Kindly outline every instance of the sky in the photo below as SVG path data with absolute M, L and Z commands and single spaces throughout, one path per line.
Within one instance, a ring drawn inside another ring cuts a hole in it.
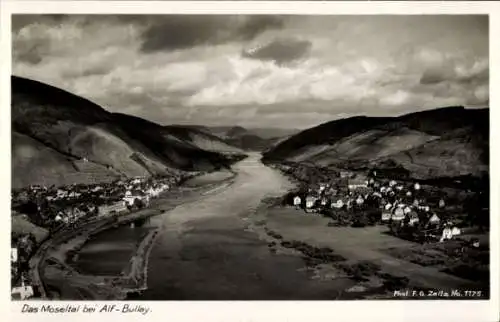
M 471 107 L 487 107 L 489 103 L 489 74 L 488 17 L 468 15 L 403 16 L 335 15 L 316 16 L 232 15 L 13 15 L 12 20 L 12 74 L 56 86 L 91 100 L 109 111 L 134 115 L 162 124 L 193 124 L 230 126 L 294 128 L 303 129 L 336 119 L 359 115 L 378 116 L 394 116 L 432 108 L 456 105 Z

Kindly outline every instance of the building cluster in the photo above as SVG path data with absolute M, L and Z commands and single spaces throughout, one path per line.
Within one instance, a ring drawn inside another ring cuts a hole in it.
M 139 177 L 114 181 L 115 182 L 88 185 L 76 184 L 59 187 L 49 187 L 34 185 L 11 193 L 12 209 L 21 214 L 35 225 L 48 229 L 51 234 L 63 228 L 76 228 L 79 224 L 96 217 L 109 216 L 127 213 L 150 205 L 151 200 L 159 197 L 173 186 L 193 175 L 188 175 L 181 177 Z M 34 291 L 29 279 L 29 260 L 39 246 L 33 234 L 17 234 L 13 232 L 11 244 L 12 298 L 24 300 L 32 296 Z
M 74 224 L 80 220 L 100 216 L 105 216 L 110 214 L 126 212 L 131 210 L 148 206 L 151 199 L 155 198 L 177 183 L 182 179 L 173 177 L 163 178 L 152 178 L 135 178 L 107 183 L 89 185 L 75 184 L 67 186 L 59 187 L 31 186 L 21 190 L 13 191 L 12 198 L 12 208 L 20 213 L 28 215 L 30 221 L 39 226 L 50 230 Z
M 28 299 L 34 295 L 34 289 L 30 284 L 29 269 L 29 260 L 32 254 L 35 252 L 37 244 L 35 236 L 32 234 L 13 234 L 11 236 L 11 278 L 12 298 L 22 300 Z
M 298 209 L 302 209 L 307 213 L 318 213 L 334 219 L 333 223 L 337 226 L 345 226 L 362 227 L 367 225 L 384 224 L 388 225 L 393 234 L 403 238 L 422 241 L 438 240 L 443 241 L 451 239 L 461 234 L 460 223 L 462 222 L 450 214 L 449 208 L 456 205 L 448 205 L 449 201 L 443 193 L 422 185 L 417 182 L 393 180 L 378 177 L 375 169 L 366 174 L 353 173 L 349 171 L 337 171 L 335 175 L 323 176 L 304 182 L 298 191 L 293 192 L 286 197 L 285 203 Z

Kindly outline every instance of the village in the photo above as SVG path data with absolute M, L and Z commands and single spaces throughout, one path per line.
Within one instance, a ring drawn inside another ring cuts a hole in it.
M 406 179 L 394 179 L 374 169 L 364 172 L 291 164 L 273 164 L 274 167 L 296 182 L 298 188 L 283 197 L 281 205 L 302 213 L 306 216 L 323 216 L 329 219 L 328 227 L 352 227 L 352 229 L 372 227 L 387 227 L 385 233 L 421 245 L 448 245 L 456 258 L 469 257 L 466 269 L 463 264 L 458 275 L 471 275 L 470 266 L 484 267 L 484 255 L 489 246 L 485 239 L 475 237 L 481 235 L 486 236 L 489 224 L 487 192 L 439 187 Z M 35 185 L 12 192 L 12 206 L 13 216 L 20 216 L 31 223 L 48 231 L 47 239 L 64 229 L 76 230 L 84 223 L 100 219 L 115 218 L 150 206 L 153 200 L 196 174 L 191 174 L 180 177 L 138 177 L 91 185 L 76 184 L 60 187 Z M 42 242 L 31 233 L 21 233 L 12 231 L 11 264 L 12 298 L 24 300 L 37 296 L 37 289 L 30 279 L 30 259 Z M 421 264 L 440 260 L 414 254 L 409 250 L 404 253 L 392 254 L 397 257 L 406 256 Z M 471 257 L 471 251 L 478 254 Z M 483 258 L 478 263 L 477 257 Z
M 300 209 L 307 213 L 318 214 L 331 218 L 333 226 L 343 226 L 362 227 L 379 224 L 387 225 L 393 235 L 419 242 L 429 242 L 434 241 L 443 242 L 461 235 L 463 229 L 475 225 L 483 230 L 488 224 L 480 219 L 488 217 L 488 203 L 480 204 L 479 198 L 485 195 L 485 192 L 462 191 L 458 192 L 452 189 L 446 189 L 425 185 L 418 182 L 404 181 L 377 176 L 377 170 L 372 170 L 365 174 L 342 170 L 338 171 L 329 169 L 321 171 L 313 168 L 298 170 L 292 166 L 280 165 L 279 169 L 299 182 L 299 189 L 290 193 L 285 197 L 284 204 Z M 472 245 L 478 245 L 478 241 L 474 240 Z
M 64 229 L 77 229 L 81 223 L 108 217 L 114 217 L 133 212 L 148 207 L 153 199 L 157 198 L 175 186 L 195 175 L 195 174 L 181 176 L 161 177 L 138 177 L 127 179 L 117 180 L 113 182 L 89 185 L 77 184 L 62 187 L 34 185 L 12 192 L 12 206 L 13 216 L 20 216 L 27 221 L 48 231 L 46 239 Z M 32 286 L 29 273 L 30 269 L 29 260 L 43 241 L 37 240 L 32 232 L 21 233 L 12 231 L 11 238 L 11 293 L 13 299 L 24 300 L 36 296 L 37 290 Z
M 422 266 L 431 266 L 450 274 L 487 285 L 489 278 L 488 270 L 489 260 L 489 203 L 487 190 L 460 189 L 455 187 L 431 185 L 419 180 L 399 179 L 398 175 L 393 178 L 374 169 L 362 172 L 339 169 L 321 168 L 304 164 L 289 163 L 272 165 L 297 183 L 297 189 L 289 193 L 276 205 L 290 215 L 321 216 L 328 220 L 327 226 L 331 228 L 334 235 L 339 228 L 339 234 L 344 237 L 346 229 L 353 229 L 353 235 L 358 228 L 360 238 L 374 238 L 374 245 L 379 243 L 379 239 L 389 241 L 384 246 L 385 252 L 394 257 L 403 259 Z M 390 240 L 382 236 L 393 236 L 392 247 Z

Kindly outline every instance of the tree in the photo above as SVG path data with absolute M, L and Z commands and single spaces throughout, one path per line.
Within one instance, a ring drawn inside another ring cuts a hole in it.
M 19 211 L 29 216 L 30 217 L 36 215 L 38 212 L 38 207 L 36 203 L 32 200 L 31 199 L 24 203 L 20 206 L 20 207 Z
M 135 198 L 133 203 L 133 207 L 134 206 L 138 209 L 142 209 L 144 206 L 144 202 L 140 199 L 139 198 Z

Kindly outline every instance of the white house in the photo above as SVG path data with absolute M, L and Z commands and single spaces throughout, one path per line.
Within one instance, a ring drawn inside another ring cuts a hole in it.
M 350 172 L 345 171 L 341 171 L 340 173 L 340 177 L 343 178 L 348 178 L 350 176 Z
M 442 241 L 449 239 L 451 240 L 453 236 L 452 231 L 452 229 L 448 227 L 445 227 L 443 230 L 441 240 L 440 238 L 440 242 L 444 242 Z
M 151 188 L 148 189 L 147 194 L 152 197 L 154 198 L 158 197 L 160 192 L 159 189 L 155 189 L 151 187 Z
M 455 236 L 459 235 L 461 234 L 461 230 L 457 227 L 453 227 L 452 230 L 452 235 Z
M 399 221 L 404 219 L 405 217 L 404 212 L 402 208 L 396 208 L 396 209 L 392 215 L 391 219 L 395 221 Z
M 81 194 L 77 192 L 72 191 L 69 195 L 70 198 L 75 198 L 80 196 Z
M 293 200 L 293 203 L 295 207 L 296 207 L 300 206 L 302 201 L 300 197 L 299 196 L 295 196 Z
M 24 280 L 23 278 L 21 286 L 12 288 L 11 293 L 12 299 L 19 300 L 25 300 L 33 296 L 34 292 L 33 287 L 29 285 L 25 285 Z
M 384 211 L 383 213 L 382 211 L 381 220 L 384 221 L 389 221 L 391 219 L 392 213 L 389 211 Z
M 349 179 L 348 184 L 349 191 L 350 190 L 354 190 L 360 188 L 364 188 L 368 187 L 368 181 L 365 180 L 361 178 L 352 178 L 354 179 Z
M 11 262 L 15 262 L 14 263 L 18 261 L 18 249 L 16 247 L 12 247 L 11 250 Z
M 440 218 L 435 214 L 433 214 L 429 220 L 429 224 L 439 224 L 440 220 Z
M 342 199 L 338 199 L 335 203 L 334 201 L 331 206 L 338 209 L 342 208 L 344 205 L 344 203 Z
M 419 218 L 417 214 L 415 212 L 411 212 L 409 215 L 409 226 L 413 226 L 419 222 Z
M 306 208 L 309 209 L 313 207 L 315 202 L 316 202 L 317 199 L 315 197 L 311 196 L 307 196 L 306 199 Z
M 128 210 L 124 201 L 120 201 L 109 205 L 104 205 L 99 208 L 99 214 L 102 215 L 107 215 L 111 213 L 112 212 L 118 213 L 123 212 Z

